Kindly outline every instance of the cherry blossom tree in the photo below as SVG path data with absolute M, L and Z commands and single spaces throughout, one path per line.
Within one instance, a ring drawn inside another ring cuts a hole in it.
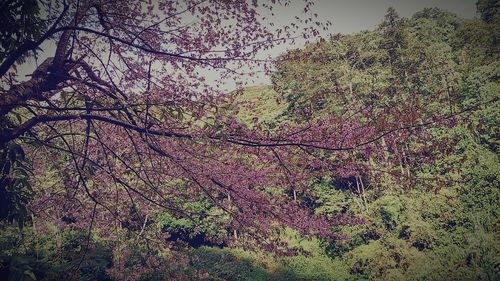
M 64 0 L 43 2 L 39 19 L 45 27 L 41 34 L 25 41 L 6 55 L 0 67 L 1 82 L 0 117 L 5 121 L 1 129 L 0 146 L 15 142 L 29 145 L 36 174 L 41 172 L 54 155 L 67 155 L 57 165 L 60 172 L 64 172 L 64 192 L 48 189 L 40 190 L 30 208 L 40 216 L 45 216 L 57 223 L 106 229 L 135 220 L 137 230 L 141 230 L 152 217 L 164 210 L 189 219 L 201 214 L 185 207 L 185 203 L 206 199 L 223 212 L 210 215 L 228 218 L 221 227 L 241 231 L 264 242 L 272 240 L 272 233 L 285 225 L 304 234 L 318 234 L 325 237 L 337 237 L 329 229 L 333 226 L 360 222 L 353 218 L 341 215 L 320 217 L 310 213 L 295 196 L 291 197 L 288 191 L 307 193 L 311 179 L 326 174 L 357 175 L 364 169 L 355 158 L 361 155 L 384 155 L 380 140 L 385 137 L 390 144 L 392 139 L 407 137 L 408 128 L 422 127 L 429 123 L 415 123 L 419 115 L 414 111 L 400 112 L 398 122 L 384 122 L 391 118 L 362 122 L 370 113 L 363 109 L 350 116 L 332 116 L 298 125 L 285 124 L 273 132 L 257 126 L 250 127 L 237 121 L 234 115 L 238 108 L 231 95 L 216 89 L 224 80 L 214 84 L 205 81 L 204 73 L 215 72 L 223 77 L 236 78 L 243 67 L 270 69 L 273 61 L 260 59 L 258 53 L 299 35 L 312 38 L 328 25 L 315 21 L 311 2 L 303 1 L 304 17 L 298 18 L 304 25 L 295 24 L 276 30 L 262 23 L 266 14 L 272 15 L 274 5 L 289 5 L 292 1 L 249 1 L 211 0 L 151 1 Z M 49 49 L 54 49 L 25 80 L 20 74 L 20 58 L 38 59 L 39 49 Z

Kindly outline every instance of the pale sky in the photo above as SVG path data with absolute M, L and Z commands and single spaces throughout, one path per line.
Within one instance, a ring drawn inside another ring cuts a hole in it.
M 382 19 L 388 7 L 394 7 L 400 16 L 409 18 L 416 12 L 428 7 L 436 7 L 447 10 L 461 17 L 468 18 L 472 18 L 476 16 L 476 0 L 316 0 L 315 8 L 320 18 L 326 18 L 333 22 L 333 27 L 330 31 L 333 33 L 350 33 L 365 30 L 373 29 Z
M 472 18 L 476 17 L 476 0 L 316 0 L 312 8 L 312 13 L 318 13 L 318 20 L 325 22 L 328 20 L 333 24 L 328 31 L 321 33 L 321 36 L 328 37 L 329 34 L 341 33 L 347 34 L 364 30 L 372 30 L 381 22 L 385 13 L 389 7 L 394 7 L 399 15 L 403 17 L 409 18 L 416 12 L 428 7 L 436 7 L 447 10 L 464 18 Z M 304 2 L 301 0 L 291 0 L 291 4 L 286 7 L 280 5 L 274 9 L 275 16 L 269 17 L 277 27 L 294 21 L 295 16 L 303 16 L 302 11 Z M 263 73 L 258 72 L 255 78 L 250 79 L 249 76 L 241 76 L 237 81 L 246 82 L 246 86 L 264 84 L 269 84 L 270 80 L 268 76 Z M 264 59 L 269 55 L 275 57 L 283 53 L 288 49 L 302 47 L 303 43 L 299 42 L 294 45 L 284 44 L 279 46 L 259 56 Z M 20 74 L 31 74 L 35 67 L 33 59 L 19 67 Z M 45 52 L 40 53 L 40 61 L 49 56 L 53 56 L 54 50 L 53 44 L 49 45 L 45 44 L 41 46 Z M 202 73 L 210 84 L 215 84 L 215 81 L 220 79 L 217 73 L 207 71 Z M 232 90 L 236 88 L 236 80 L 224 80 L 222 90 Z M 21 75 L 21 81 L 28 78 Z
M 437 7 L 451 12 L 463 18 L 472 18 L 476 17 L 476 0 L 316 0 L 312 9 L 318 14 L 318 19 L 321 21 L 329 20 L 333 24 L 328 31 L 321 33 L 321 36 L 328 37 L 329 34 L 334 34 L 338 33 L 347 34 L 367 30 L 373 30 L 382 20 L 388 8 L 391 7 L 395 8 L 400 17 L 410 18 L 413 14 L 426 8 Z M 293 17 L 301 13 L 300 9 L 303 7 L 303 2 L 299 0 L 292 0 L 292 5 L 288 7 L 280 7 L 275 10 L 275 17 L 272 18 L 274 23 L 283 24 L 293 21 Z M 249 85 L 270 84 L 270 80 L 268 76 L 263 73 L 250 81 L 248 77 L 243 76 L 240 81 L 245 82 Z M 288 49 L 300 47 L 300 45 L 281 45 L 268 52 L 273 56 L 277 56 Z M 230 90 L 235 88 L 235 81 L 228 81 L 224 88 Z M 212 77 L 212 73 L 207 76 Z

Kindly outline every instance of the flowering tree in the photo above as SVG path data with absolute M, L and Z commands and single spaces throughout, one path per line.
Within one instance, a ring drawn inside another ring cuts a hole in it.
M 272 132 L 262 130 L 259 126 L 249 127 L 236 121 L 234 114 L 238 109 L 231 96 L 204 82 L 203 72 L 212 71 L 234 78 L 242 66 L 269 67 L 271 62 L 256 58 L 258 52 L 293 37 L 291 25 L 274 31 L 261 23 L 264 12 L 271 13 L 274 4 L 286 4 L 290 2 L 268 4 L 257 1 L 202 0 L 190 1 L 126 1 L 64 0 L 41 4 L 47 13 L 39 16 L 38 32 L 25 40 L 18 40 L 18 47 L 6 51 L 0 69 L 2 88 L 0 103 L 0 115 L 3 121 L 0 145 L 5 146 L 13 142 L 29 144 L 36 173 L 47 164 L 46 156 L 62 153 L 68 157 L 56 167 L 65 172 L 64 180 L 65 192 L 48 189 L 40 190 L 31 207 L 38 215 L 50 217 L 56 223 L 69 223 L 84 227 L 99 225 L 102 230 L 137 218 L 137 229 L 143 229 L 150 218 L 165 210 L 188 219 L 200 215 L 198 210 L 186 208 L 186 202 L 206 200 L 223 212 L 210 215 L 226 217 L 223 228 L 241 229 L 257 238 L 270 239 L 273 230 L 286 226 L 305 234 L 333 235 L 331 225 L 355 223 L 355 219 L 343 216 L 319 217 L 310 213 L 290 191 L 305 193 L 313 177 L 328 174 L 357 175 L 362 168 L 349 155 L 354 151 L 363 155 L 382 155 L 383 149 L 379 140 L 405 137 L 407 128 L 423 126 L 415 112 L 399 112 L 400 119 L 388 118 L 364 122 L 370 112 L 362 110 L 351 116 L 331 116 L 299 125 L 285 125 Z M 37 50 L 54 47 L 53 54 L 43 60 L 26 80 L 19 76 L 18 63 L 26 58 L 37 58 Z M 324 24 L 312 21 L 313 16 L 302 22 L 312 24 L 301 32 L 305 37 L 317 35 L 317 28 L 324 28 Z M 310 12 L 311 2 L 305 1 L 305 14 Z

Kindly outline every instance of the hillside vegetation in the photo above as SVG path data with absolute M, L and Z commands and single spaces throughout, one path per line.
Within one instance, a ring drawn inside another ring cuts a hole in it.
M 181 245 L 172 248 L 151 246 L 124 230 L 114 242 L 101 239 L 98 231 L 92 232 L 91 239 L 94 245 L 87 252 L 87 233 L 69 229 L 64 231 L 49 228 L 45 234 L 38 232 L 34 222 L 21 229 L 4 222 L 0 238 L 0 270 L 18 272 L 11 280 L 60 280 L 78 268 L 78 280 L 106 280 L 121 279 L 140 271 L 139 280 L 167 280 L 174 277 L 187 280 L 470 280 L 500 280 L 500 163 L 498 154 L 500 114 L 499 5 L 487 5 L 479 1 L 480 19 L 463 19 L 446 11 L 433 8 L 418 12 L 409 19 L 401 18 L 390 8 L 377 29 L 348 35 L 334 35 L 329 38 L 282 55 L 272 78 L 272 85 L 249 87 L 234 92 L 239 111 L 235 112 L 237 119 L 249 127 L 256 126 L 276 130 L 285 123 L 307 124 L 323 116 L 354 116 L 362 111 L 365 115 L 363 122 L 380 124 L 391 121 L 379 119 L 381 115 L 403 118 L 409 114 L 403 107 L 409 104 L 429 121 L 437 113 L 447 116 L 449 123 L 426 126 L 428 137 L 421 140 L 411 135 L 387 149 L 384 157 L 373 158 L 354 152 L 346 160 L 325 154 L 320 157 L 330 157 L 335 165 L 343 165 L 342 159 L 362 167 L 354 174 L 319 177 L 310 182 L 309 192 L 294 191 L 293 198 L 316 214 L 331 215 L 347 214 L 360 219 L 362 223 L 333 229 L 337 234 L 345 235 L 346 239 L 304 237 L 289 229 L 277 234 L 295 249 L 294 255 L 278 255 L 245 247 L 242 234 L 218 226 L 225 219 L 218 208 L 205 201 L 190 205 L 189 210 L 221 215 L 215 219 L 202 215 L 194 222 L 168 213 L 144 227 L 160 239 L 165 235 L 176 238 Z M 239 235 L 240 243 L 228 248 L 221 237 Z M 181 262 L 169 263 L 171 259 L 181 257 Z

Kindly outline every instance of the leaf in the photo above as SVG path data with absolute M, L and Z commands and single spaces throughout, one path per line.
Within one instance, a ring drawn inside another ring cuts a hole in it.
M 31 280 L 37 280 L 36 276 L 32 271 L 28 269 L 29 270 L 26 270 L 23 272 L 25 276 L 29 276 L 27 277 L 31 278 Z

